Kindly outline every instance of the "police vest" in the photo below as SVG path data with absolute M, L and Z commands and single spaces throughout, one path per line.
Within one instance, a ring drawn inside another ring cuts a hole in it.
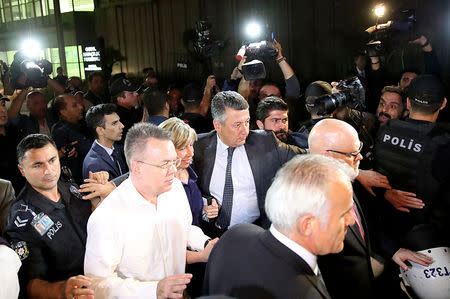
M 439 200 L 440 183 L 432 176 L 432 164 L 437 148 L 449 140 L 449 135 L 439 129 L 435 123 L 423 122 L 416 122 L 412 120 L 403 121 L 395 119 L 381 125 L 377 135 L 375 149 L 375 170 L 387 176 L 392 188 L 415 193 L 425 204 L 424 209 L 410 209 L 410 213 L 399 212 L 391 207 L 391 209 L 386 216 L 397 223 L 392 229 L 397 230 L 399 235 L 406 234 L 418 225 L 429 224 L 431 220 L 435 201 Z
M 427 123 L 417 124 L 405 121 L 395 119 L 389 121 L 381 126 L 377 136 L 375 151 L 375 169 L 379 172 L 387 176 L 392 187 L 395 189 L 417 193 L 418 189 L 418 175 L 422 180 L 426 172 L 431 173 L 431 154 L 435 151 L 435 147 L 432 141 L 430 134 L 435 125 L 434 123 Z

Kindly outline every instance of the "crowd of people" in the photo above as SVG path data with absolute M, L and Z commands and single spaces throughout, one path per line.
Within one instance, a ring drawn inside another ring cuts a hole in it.
M 40 89 L 28 88 L 18 91 L 14 97 L 0 97 L 0 134 L 2 159 L 0 163 L 0 224 L 1 298 L 205 298 L 298 298 L 415 298 L 418 290 L 399 282 L 399 266 L 404 272 L 417 266 L 449 269 L 450 185 L 450 126 L 437 118 L 447 103 L 438 63 L 430 42 L 423 36 L 415 41 L 424 51 L 425 73 L 406 69 L 397 83 L 387 82 L 380 57 L 357 55 L 353 72 L 365 88 L 365 105 L 355 110 L 344 104 L 325 115 L 319 101 L 340 91 L 336 84 L 318 80 L 310 83 L 302 93 L 297 76 L 282 53 L 282 46 L 274 40 L 278 55 L 275 60 L 284 76 L 285 87 L 265 79 L 245 80 L 241 72 L 245 57 L 220 87 L 214 75 L 207 76 L 203 85 L 192 81 L 182 87 L 161 88 L 153 68 L 145 68 L 143 84 L 135 84 L 124 74 L 113 75 L 107 85 L 103 73 L 93 72 L 87 77 L 88 91 L 83 94 L 81 78 L 64 76 L 62 69 L 48 83 L 56 95 L 49 103 Z M 433 275 L 443 288 L 433 286 L 435 292 L 449 298 L 448 275 Z M 448 264 L 438 264 L 430 249 L 445 249 Z M 28 114 L 21 113 L 25 102 Z

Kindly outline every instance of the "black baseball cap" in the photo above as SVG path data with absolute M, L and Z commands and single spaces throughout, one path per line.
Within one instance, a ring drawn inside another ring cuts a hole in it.
M 140 85 L 135 84 L 131 82 L 126 78 L 118 78 L 111 84 L 110 88 L 110 92 L 112 96 L 117 96 L 119 93 L 127 91 L 128 92 L 138 92 L 140 89 Z
M 305 95 L 306 100 L 305 101 L 307 106 L 314 106 L 315 102 L 316 99 L 321 96 L 326 95 L 331 95 L 332 93 L 332 86 L 328 83 L 324 81 L 314 81 L 306 88 Z
M 423 105 L 425 106 L 438 104 L 442 104 L 445 97 L 445 91 L 444 87 L 442 83 L 439 79 L 432 75 L 422 75 L 413 79 L 410 84 L 408 88 L 408 96 L 411 101 L 419 105 Z
M 184 102 L 191 103 L 199 102 L 202 100 L 203 96 L 203 92 L 202 88 L 199 84 L 193 83 L 191 83 L 186 85 L 183 89 L 182 94 L 182 98 Z

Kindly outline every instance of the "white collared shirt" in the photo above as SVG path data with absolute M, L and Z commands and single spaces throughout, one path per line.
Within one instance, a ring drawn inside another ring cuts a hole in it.
M 0 298 L 18 298 L 20 288 L 19 284 L 18 275 L 19 270 L 21 266 L 21 262 L 17 253 L 6 245 L 0 245 L 0 263 L 1 267 L 0 276 L 0 281 L 2 281 L 2 286 L 0 289 Z
M 110 148 L 105 146 L 101 144 L 96 140 L 94 142 L 105 150 L 112 160 L 114 161 L 114 158 L 112 156 L 113 150 L 114 152 L 114 147 Z
M 233 201 L 231 218 L 229 227 L 241 223 L 251 223 L 258 219 L 260 215 L 254 178 L 244 145 L 235 148 L 232 159 L 232 168 L 231 172 L 233 184 Z M 225 177 L 228 153 L 228 146 L 222 142 L 217 133 L 217 146 L 214 166 L 211 178 L 209 189 L 212 196 L 217 199 L 220 204 L 222 204 L 222 200 L 225 182 Z
M 186 248 L 190 246 L 194 250 L 202 250 L 208 237 L 204 235 L 200 228 L 192 225 L 192 216 L 184 188 L 178 179 L 174 179 L 171 190 L 158 196 L 157 207 L 143 198 L 134 186 L 129 177 L 106 198 L 90 217 L 87 229 L 88 233 L 84 265 L 84 273 L 93 279 L 91 287 L 95 292 L 95 298 L 156 298 L 156 290 L 159 280 L 171 275 L 185 273 L 186 253 Z
M 281 233 L 272 225 L 271 226 L 269 230 L 274 237 L 284 245 L 287 247 L 303 259 L 310 267 L 317 276 L 319 271 L 319 270 L 317 262 L 317 256 L 311 253 L 303 247 L 297 243 L 287 237 Z

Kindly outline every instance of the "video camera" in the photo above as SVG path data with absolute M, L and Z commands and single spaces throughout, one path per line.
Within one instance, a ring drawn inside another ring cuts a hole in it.
M 365 93 L 364 88 L 361 83 L 357 76 L 347 79 L 341 80 L 335 88 L 340 91 L 338 93 L 334 93 L 330 95 L 325 95 L 320 97 L 316 99 L 314 106 L 319 108 L 318 109 L 317 115 L 329 115 L 339 107 L 346 106 L 353 109 L 360 110 L 365 109 Z
M 270 41 L 262 41 L 248 44 L 241 47 L 236 56 L 237 59 L 240 60 L 245 56 L 247 56 L 247 62 L 242 65 L 242 73 L 246 81 L 251 80 L 262 79 L 266 77 L 265 67 L 261 60 L 269 59 L 273 59 L 277 57 L 278 51 L 274 44 Z
M 214 40 L 211 34 L 210 30 L 212 27 L 211 23 L 206 20 L 200 20 L 196 22 L 196 27 L 195 31 L 196 35 L 196 39 L 194 42 L 194 51 L 201 56 L 210 57 L 214 56 L 218 54 L 220 49 L 224 47 L 225 42 L 221 40 Z
M 393 13 L 393 19 L 383 24 L 377 24 L 368 28 L 365 30 L 370 36 L 370 40 L 366 45 L 366 51 L 369 57 L 382 56 L 383 51 L 387 48 L 394 47 L 415 39 L 417 39 L 415 9 L 399 9 Z
M 53 69 L 51 62 L 45 59 L 34 61 L 28 58 L 22 51 L 18 51 L 14 56 L 14 59 L 10 67 L 10 80 L 12 88 L 17 89 L 22 89 L 26 88 L 30 86 L 34 88 L 41 88 L 47 86 L 47 76 L 52 73 Z

